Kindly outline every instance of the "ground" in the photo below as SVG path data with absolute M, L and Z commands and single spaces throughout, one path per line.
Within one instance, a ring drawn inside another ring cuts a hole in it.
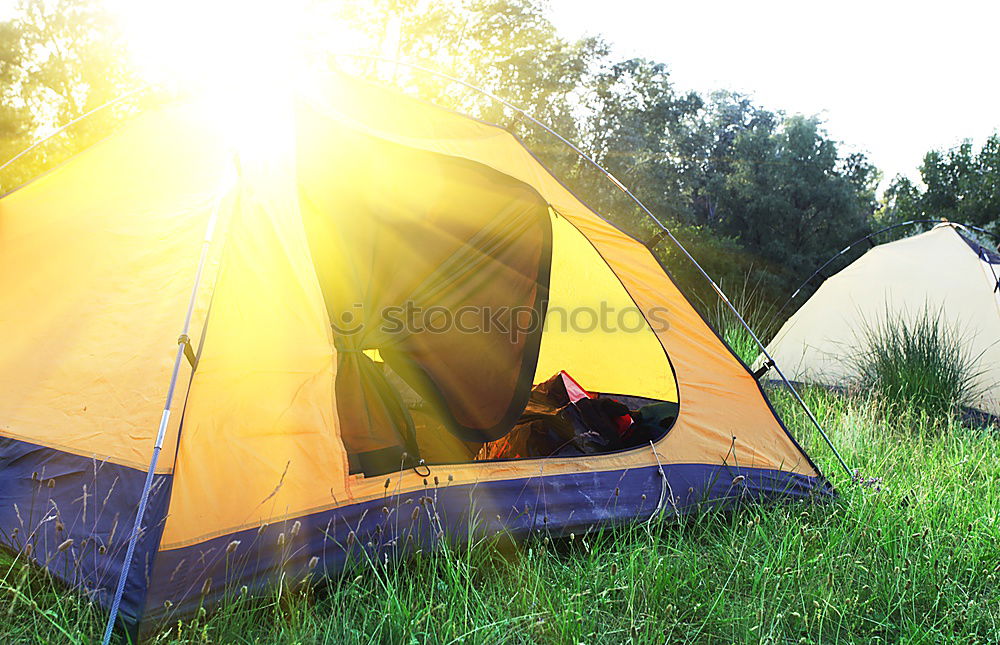
M 468 549 L 438 551 L 403 564 L 367 565 L 334 582 L 312 588 L 293 585 L 265 600 L 231 602 L 217 613 L 166 626 L 156 643 L 747 643 L 990 643 L 1000 641 L 1000 463 L 996 430 L 966 428 L 953 419 L 930 419 L 919 414 L 888 415 L 869 400 L 811 389 L 806 398 L 860 478 L 848 478 L 787 395 L 772 393 L 779 411 L 837 487 L 841 497 L 834 503 L 795 502 L 746 507 L 735 513 L 708 513 L 679 522 L 671 519 L 556 541 L 541 538 L 503 550 L 482 543 Z M 100 632 L 104 615 L 75 594 L 63 592 L 19 560 L 5 559 L 0 570 L 0 636 L 5 643 L 93 642 Z

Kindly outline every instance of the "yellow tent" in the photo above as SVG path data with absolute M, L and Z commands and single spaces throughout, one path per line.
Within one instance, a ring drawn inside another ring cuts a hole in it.
M 337 571 L 357 549 L 394 550 L 475 524 L 477 532 L 564 532 L 751 497 L 830 495 L 832 490 L 775 415 L 754 378 L 691 306 L 649 250 L 586 207 L 508 131 L 351 78 L 338 78 L 324 94 L 297 101 L 286 141 L 263 155 L 237 154 L 195 101 L 140 116 L 120 133 L 0 200 L 0 523 L 0 537 L 8 548 L 26 549 L 56 575 L 87 588 L 103 604 L 111 603 L 159 427 L 164 436 L 120 608 L 128 625 L 146 625 L 219 599 L 229 585 L 259 593 L 284 572 Z M 615 451 L 485 459 L 482 451 L 521 423 L 533 389 L 563 371 L 588 391 L 635 407 L 672 406 L 671 424 L 648 441 Z M 175 357 L 181 355 L 176 393 L 168 394 Z

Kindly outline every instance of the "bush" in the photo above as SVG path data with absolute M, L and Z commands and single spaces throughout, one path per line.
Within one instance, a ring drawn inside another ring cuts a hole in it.
M 971 356 L 965 348 L 964 337 L 957 329 L 942 320 L 941 312 L 933 313 L 925 308 L 922 313 L 910 319 L 893 320 L 888 310 L 882 320 L 868 324 L 862 331 L 860 349 L 853 358 L 860 390 L 880 400 L 888 414 L 922 412 L 933 417 L 949 415 L 971 402 L 977 393 L 975 382 L 981 372 L 976 366 L 979 356 Z

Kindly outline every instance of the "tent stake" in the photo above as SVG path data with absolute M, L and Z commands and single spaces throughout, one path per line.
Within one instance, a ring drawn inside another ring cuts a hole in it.
M 214 207 L 208 221 L 193 285 L 181 334 L 178 339 L 178 343 L 165 403 L 134 522 L 128 541 L 128 545 L 112 603 L 101 645 L 108 645 L 110 641 L 126 585 L 127 579 L 148 501 L 155 471 L 168 427 L 172 404 L 181 365 L 188 347 L 188 336 L 203 272 L 211 245 L 221 204 L 221 197 Z
M 639 207 L 659 228 L 688 259 L 708 282 L 750 335 L 768 360 L 775 362 L 757 336 L 721 289 L 703 268 L 664 224 L 617 178 L 581 149 L 547 125 L 519 107 L 487 90 L 442 72 L 406 62 L 372 55 L 346 53 L 333 56 L 365 60 L 389 62 L 456 83 L 481 94 L 501 104 L 527 119 L 553 136 L 600 172 Z M 774 368 L 821 435 L 849 476 L 854 475 L 817 419 L 791 383 L 775 363 Z

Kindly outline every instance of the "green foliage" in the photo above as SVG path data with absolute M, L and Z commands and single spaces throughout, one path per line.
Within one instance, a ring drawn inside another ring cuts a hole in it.
M 642 59 L 614 60 L 600 38 L 572 42 L 560 36 L 538 0 L 460 0 L 428 6 L 408 0 L 357 1 L 344 19 L 369 35 L 368 53 L 401 58 L 451 72 L 517 104 L 575 142 L 626 185 L 681 239 L 699 241 L 699 257 L 735 251 L 736 268 L 716 263 L 723 274 L 742 275 L 751 264 L 767 274 L 775 292 L 788 290 L 806 273 L 870 227 L 877 173 L 861 154 L 842 158 L 815 118 L 787 117 L 755 105 L 744 96 L 718 91 L 706 99 L 694 92 L 678 92 L 664 63 Z M 622 229 L 641 239 L 650 239 L 657 229 L 653 223 L 611 183 L 545 131 L 459 85 L 403 69 L 363 62 L 351 69 L 412 89 L 425 98 L 509 127 L 584 200 Z M 657 251 L 686 288 L 703 285 L 701 280 L 666 242 Z
M 100 4 L 79 0 L 22 0 L 13 19 L 0 25 L 0 165 L 57 128 L 138 86 L 138 81 L 128 66 L 123 43 L 112 18 Z M 125 102 L 82 121 L 70 131 L 55 137 L 29 155 L 0 172 L 0 194 L 15 188 L 105 136 L 136 108 L 136 102 Z
M 764 257 L 787 266 L 794 274 L 805 274 L 851 240 L 868 231 L 874 202 L 874 173 L 857 166 L 861 162 L 840 159 L 834 142 L 826 138 L 816 120 L 797 116 L 786 119 L 773 129 L 761 128 L 741 132 L 733 141 L 732 168 L 714 191 L 721 228 Z M 844 164 L 853 165 L 849 173 L 840 168 Z
M 896 177 L 886 192 L 882 216 L 890 222 L 914 219 L 933 219 L 944 218 L 961 223 L 978 225 L 1000 233 L 1000 134 L 993 133 L 985 142 L 978 152 L 974 151 L 972 144 L 967 141 L 947 151 L 931 151 L 926 154 L 920 168 L 921 179 L 926 188 L 917 187 L 906 177 Z
M 344 21 L 365 37 L 366 44 L 357 53 L 407 60 L 450 73 L 457 78 L 466 80 L 522 107 L 571 136 L 577 135 L 574 93 L 582 86 L 594 60 L 606 55 L 607 45 L 595 38 L 570 41 L 560 36 L 547 16 L 543 5 L 535 0 L 460 0 L 430 4 L 413 0 L 348 0 L 333 18 Z M 328 64 L 401 85 L 434 102 L 489 121 L 508 124 L 512 115 L 497 104 L 487 101 L 457 84 L 427 75 L 414 74 L 409 68 L 333 59 Z
M 922 413 L 932 417 L 946 416 L 972 401 L 976 394 L 975 381 L 979 374 L 977 363 L 978 356 L 970 356 L 959 332 L 942 320 L 941 314 L 926 310 L 911 318 L 895 319 L 888 313 L 880 320 L 868 321 L 862 331 L 861 344 L 851 361 L 857 371 L 859 389 L 876 398 L 890 414 Z
M 674 88 L 666 65 L 642 58 L 614 62 L 603 60 L 588 86 L 585 118 L 582 122 L 581 142 L 590 155 L 622 182 L 638 191 L 646 205 L 663 220 L 677 225 L 687 219 L 688 199 L 686 178 L 692 168 L 686 156 L 695 151 L 682 151 L 703 107 L 703 100 L 694 92 L 680 93 Z M 589 200 L 603 212 L 615 213 L 621 206 L 602 194 Z M 635 222 L 619 222 L 634 231 L 646 218 L 636 211 Z M 616 190 L 608 181 L 595 185 L 609 192 Z
M 840 478 L 817 433 L 783 390 L 772 392 L 777 408 L 801 442 L 833 475 L 842 499 L 830 504 L 793 503 L 745 508 L 734 514 L 708 513 L 680 522 L 666 520 L 552 540 L 540 536 L 502 550 L 491 541 L 429 552 L 408 563 L 363 562 L 357 569 L 326 584 L 288 584 L 265 599 L 248 600 L 238 595 L 217 613 L 196 615 L 167 625 L 152 642 L 162 645 L 188 643 L 266 644 L 279 643 L 577 643 L 682 642 L 705 643 L 785 642 L 826 643 L 993 643 L 1000 639 L 1000 520 L 1000 499 L 993 490 L 1000 477 L 1000 439 L 993 433 L 970 431 L 945 418 L 887 416 L 864 400 L 811 388 L 802 393 L 851 463 L 865 475 L 854 484 Z M 64 592 L 18 558 L 0 564 L 0 634 L 6 643 L 92 643 L 100 633 L 102 616 L 81 595 Z

